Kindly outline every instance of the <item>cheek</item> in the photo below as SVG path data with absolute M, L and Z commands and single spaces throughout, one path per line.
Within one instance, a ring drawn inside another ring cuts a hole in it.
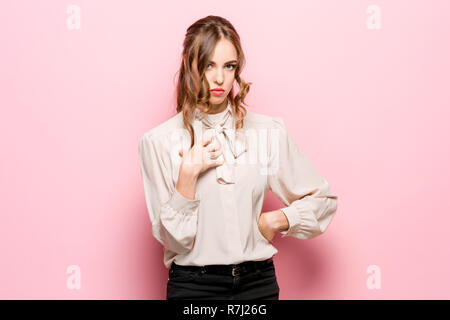
M 226 85 L 228 90 L 232 90 L 231 89 L 233 85 L 234 79 L 235 81 L 234 74 L 232 75 L 228 78 L 227 79 Z
M 205 77 L 210 86 L 212 85 L 212 82 L 209 75 L 208 75 L 206 72 Z

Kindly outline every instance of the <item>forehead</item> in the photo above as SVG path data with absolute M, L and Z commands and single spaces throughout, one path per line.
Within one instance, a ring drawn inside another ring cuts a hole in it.
M 235 47 L 232 43 L 232 42 L 227 39 L 222 38 L 217 42 L 213 51 L 211 60 L 215 61 L 216 62 L 226 61 L 230 60 L 237 59 L 237 52 Z

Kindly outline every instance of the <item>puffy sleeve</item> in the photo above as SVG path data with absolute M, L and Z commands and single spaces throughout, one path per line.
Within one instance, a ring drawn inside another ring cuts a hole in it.
M 309 239 L 317 236 L 323 233 L 329 225 L 337 210 L 337 196 L 333 194 L 327 181 L 321 177 L 315 168 L 305 156 L 293 140 L 287 131 L 283 119 L 278 117 L 272 117 L 272 129 L 275 134 L 275 139 L 271 140 L 269 148 L 270 152 L 269 161 L 268 185 L 270 190 L 287 206 L 281 209 L 286 216 L 289 223 L 289 230 L 281 231 L 282 237 L 291 236 L 301 239 Z
M 140 171 L 143 182 L 146 204 L 152 225 L 152 234 L 160 243 L 168 249 L 178 254 L 184 254 L 188 252 L 192 249 L 197 231 L 197 225 L 198 211 L 200 200 L 187 199 L 179 193 L 172 178 L 172 168 L 170 160 L 170 153 L 165 151 L 161 142 L 146 133 L 142 137 L 139 142 Z

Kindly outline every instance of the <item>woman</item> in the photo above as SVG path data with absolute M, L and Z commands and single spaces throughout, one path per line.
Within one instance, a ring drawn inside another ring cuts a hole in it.
M 177 114 L 144 134 L 139 143 L 140 162 L 147 206 L 154 236 L 164 247 L 164 264 L 168 268 L 167 299 L 279 299 L 279 289 L 272 257 L 278 252 L 272 241 L 276 232 L 301 239 L 308 239 L 323 233 L 337 210 L 337 197 L 331 191 L 327 181 L 320 176 L 289 135 L 282 119 L 247 111 L 242 105 L 251 85 L 239 78 L 245 61 L 238 34 L 228 20 L 217 16 L 208 16 L 194 23 L 187 30 L 177 88 Z M 261 214 L 265 193 L 270 189 L 287 207 Z M 234 80 L 240 86 L 237 95 L 233 93 Z

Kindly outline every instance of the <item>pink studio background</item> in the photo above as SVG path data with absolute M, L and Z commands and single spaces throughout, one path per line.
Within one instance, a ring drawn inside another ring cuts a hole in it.
M 0 5 L 0 107 L 0 135 L 1 139 L 0 194 L 1 299 L 164 299 L 168 273 L 163 264 L 162 247 L 152 236 L 139 169 L 138 142 L 143 133 L 175 114 L 174 84 L 186 28 L 196 20 L 210 14 L 221 15 L 232 22 L 240 34 L 247 60 L 243 78 L 254 83 L 247 98 L 248 110 L 282 118 L 300 148 L 330 184 L 339 201 L 337 214 L 324 235 L 308 240 L 276 236 L 275 265 L 282 299 L 450 299 L 449 200 L 449 164 L 450 50 L 450 3 L 446 1 L 277 1 L 220 1 L 26 1 L 8 0 Z M 67 25 L 70 4 L 81 8 L 81 28 L 73 31 Z M 380 7 L 381 29 L 371 29 L 366 26 L 370 4 Z M 67 284 L 72 264 L 80 268 L 81 288 L 72 290 Z M 381 287 L 373 290 L 368 284 L 370 265 L 379 266 Z M 263 211 L 278 209 L 284 205 L 270 193 Z

